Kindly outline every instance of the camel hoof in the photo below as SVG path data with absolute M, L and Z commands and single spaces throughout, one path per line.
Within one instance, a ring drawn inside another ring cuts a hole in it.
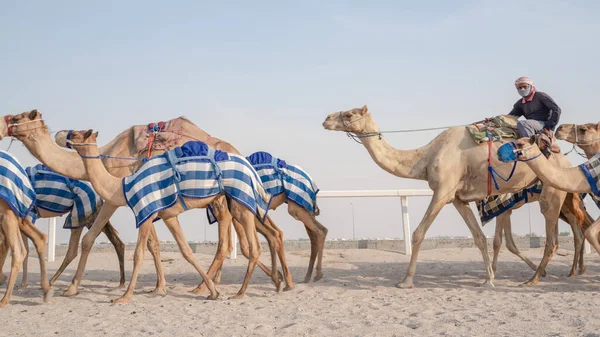
M 0 274 L 0 285 L 2 285 L 6 282 L 7 278 L 4 274 Z
M 22 289 L 26 289 L 28 285 L 28 284 L 26 281 L 25 283 L 21 283 L 20 288 Z
M 283 290 L 284 286 L 284 282 L 280 281 L 278 285 L 276 287 L 276 291 L 277 293 L 281 293 Z
M 240 294 L 239 293 L 237 294 L 236 295 L 229 298 L 230 300 L 232 299 L 236 300 L 234 299 L 240 299 L 244 297 L 245 295 L 244 293 Z
M 323 274 L 321 273 L 316 273 L 318 274 L 314 277 L 313 282 L 316 282 L 322 279 L 323 278 Z
M 0 309 L 6 307 L 8 303 L 2 302 L 0 302 Z
M 545 270 L 540 273 L 542 277 L 546 277 L 547 274 Z
M 207 297 L 207 300 L 215 300 L 219 297 L 220 293 L 216 291 L 215 290 L 215 294 L 212 294 Z
M 49 288 L 44 294 L 44 298 L 43 299 L 44 303 L 48 303 L 50 299 L 51 298 L 52 298 L 54 293 L 54 289 L 53 288 Z
M 294 289 L 294 286 L 291 286 L 287 285 L 289 286 L 285 286 L 283 290 L 285 292 L 289 291 Z
M 398 288 L 405 289 L 409 289 L 414 287 L 414 285 L 412 281 L 409 282 L 406 281 L 396 284 L 397 289 Z
M 125 286 L 125 282 L 121 282 L 121 284 L 120 282 L 117 288 L 124 288 Z
M 129 302 L 129 298 L 124 296 L 117 299 L 114 299 L 110 301 L 113 304 L 127 304 Z
M 576 272 L 574 271 L 572 271 L 566 276 L 570 278 L 576 276 Z
M 192 290 L 191 293 L 196 294 L 194 295 L 198 295 L 204 292 L 204 291 L 206 287 L 204 283 L 201 283 L 201 284 Z
M 533 280 L 530 280 L 520 285 L 522 286 L 534 286 L 538 284 L 539 280 L 535 279 L 531 279 Z
M 148 292 L 148 294 L 157 294 L 165 296 L 167 295 L 167 292 L 165 287 L 157 287 L 151 291 Z
M 62 296 L 66 297 L 70 297 L 75 296 L 78 294 L 78 291 L 72 287 L 70 287 L 65 291 L 63 292 Z
M 495 288 L 495 286 L 492 281 L 487 280 L 479 286 L 482 286 L 480 287 Z
M 309 275 L 307 275 L 303 281 L 299 283 L 310 283 L 311 279 L 311 276 Z
M 584 268 L 580 268 L 579 273 L 579 275 L 582 275 L 586 272 L 587 268 L 588 267 L 582 267 Z M 1 285 L 1 281 L 0 283 Z

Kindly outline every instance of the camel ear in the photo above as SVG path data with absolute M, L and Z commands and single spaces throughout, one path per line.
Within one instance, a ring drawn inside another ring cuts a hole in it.
M 596 127 L 597 130 L 600 131 L 600 122 L 599 122 Z
M 96 138 L 97 140 L 98 134 L 98 132 L 95 132 L 93 135 L 95 140 Z
M 29 116 L 30 120 L 33 120 L 37 117 L 38 113 L 37 109 L 34 109 L 30 111 Z
M 94 130 L 90 129 L 86 131 L 84 135 L 84 139 L 87 139 L 92 135 L 93 131 Z
M 364 105 L 362 108 L 361 115 L 363 115 L 363 116 L 367 114 L 368 113 L 368 109 L 367 105 Z
M 529 140 L 529 144 L 531 145 L 535 143 L 536 139 L 536 138 L 535 136 L 531 136 Z

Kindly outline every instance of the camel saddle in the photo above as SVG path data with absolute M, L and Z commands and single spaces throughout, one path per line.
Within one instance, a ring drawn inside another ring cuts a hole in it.
M 519 137 L 517 125 L 518 121 L 517 117 L 510 115 L 501 115 L 486 119 L 467 126 L 469 132 L 474 141 L 478 144 L 483 144 L 489 142 L 491 135 L 492 141 L 501 141 L 506 138 L 518 139 Z M 555 153 L 560 153 L 560 149 L 553 134 L 549 130 L 544 130 L 541 132 L 540 143 L 540 148 L 545 154 L 547 156 L 549 155 L 548 150 L 544 151 L 544 149 L 549 149 Z

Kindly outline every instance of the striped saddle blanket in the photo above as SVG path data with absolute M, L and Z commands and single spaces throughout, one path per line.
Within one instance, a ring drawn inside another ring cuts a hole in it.
M 269 153 L 260 151 L 252 154 L 247 158 L 256 170 L 262 182 L 268 193 L 275 196 L 285 192 L 287 200 L 296 203 L 314 215 L 319 215 L 319 210 L 316 203 L 317 193 L 320 191 L 308 173 L 299 166 L 289 164 L 282 160 L 274 157 Z
M 208 148 L 205 143 L 197 141 L 190 141 L 181 146 L 150 159 L 134 174 L 123 179 L 123 186 L 125 197 L 135 216 L 137 228 L 153 214 L 173 206 L 179 199 L 184 209 L 188 209 L 183 198 L 207 198 L 222 193 L 242 204 L 255 214 L 262 222 L 266 217 L 271 199 L 262 184 L 260 178 L 252 166 L 244 157 Z
M 4 151 L 0 151 L 0 196 L 11 208 L 19 218 L 24 219 L 29 217 L 32 222 L 36 221 L 35 209 L 36 194 L 33 188 L 25 170 L 18 160 L 14 156 L 9 153 Z
M 486 224 L 496 217 L 508 210 L 527 203 L 529 202 L 529 197 L 541 193 L 543 184 L 540 180 L 537 183 L 516 193 L 509 193 L 501 195 L 491 196 L 476 203 L 482 226 Z
M 41 164 L 32 167 L 28 167 L 26 171 L 35 191 L 37 195 L 36 206 L 41 209 L 52 212 L 63 214 L 69 213 L 65 220 L 63 227 L 67 229 L 78 228 L 83 225 L 89 228 L 93 223 L 96 217 L 98 211 L 103 202 L 99 195 L 94 191 L 90 183 L 76 180 L 60 175 L 54 172 L 49 168 Z
M 594 196 L 600 197 L 600 152 L 586 162 L 579 165 L 580 170 L 582 171 L 586 178 L 589 184 Z

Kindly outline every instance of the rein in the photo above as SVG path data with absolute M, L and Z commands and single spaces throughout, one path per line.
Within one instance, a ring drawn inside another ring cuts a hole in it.
M 339 117 L 342 122 L 346 128 L 346 133 L 349 138 L 360 144 L 363 144 L 361 140 L 362 138 L 378 137 L 380 141 L 383 134 L 400 133 L 420 132 L 424 131 L 441 130 L 447 129 L 458 126 L 467 126 L 465 125 L 460 125 L 441 127 L 428 128 L 418 129 L 394 130 L 386 131 L 376 131 L 360 133 L 355 133 L 348 130 L 349 126 L 354 123 L 366 118 L 371 114 L 369 113 L 356 119 L 348 121 L 345 120 L 343 116 L 343 111 L 339 111 Z
M 112 159 L 127 160 L 142 161 L 146 161 L 149 159 L 147 158 L 124 157 L 119 157 L 111 156 L 103 154 L 100 154 L 96 156 L 87 156 L 80 154 L 79 154 L 81 158 L 88 159 Z M 96 146 L 97 146 L 97 143 L 77 143 L 70 141 L 72 140 L 67 139 L 66 142 L 71 148 L 74 147 Z

